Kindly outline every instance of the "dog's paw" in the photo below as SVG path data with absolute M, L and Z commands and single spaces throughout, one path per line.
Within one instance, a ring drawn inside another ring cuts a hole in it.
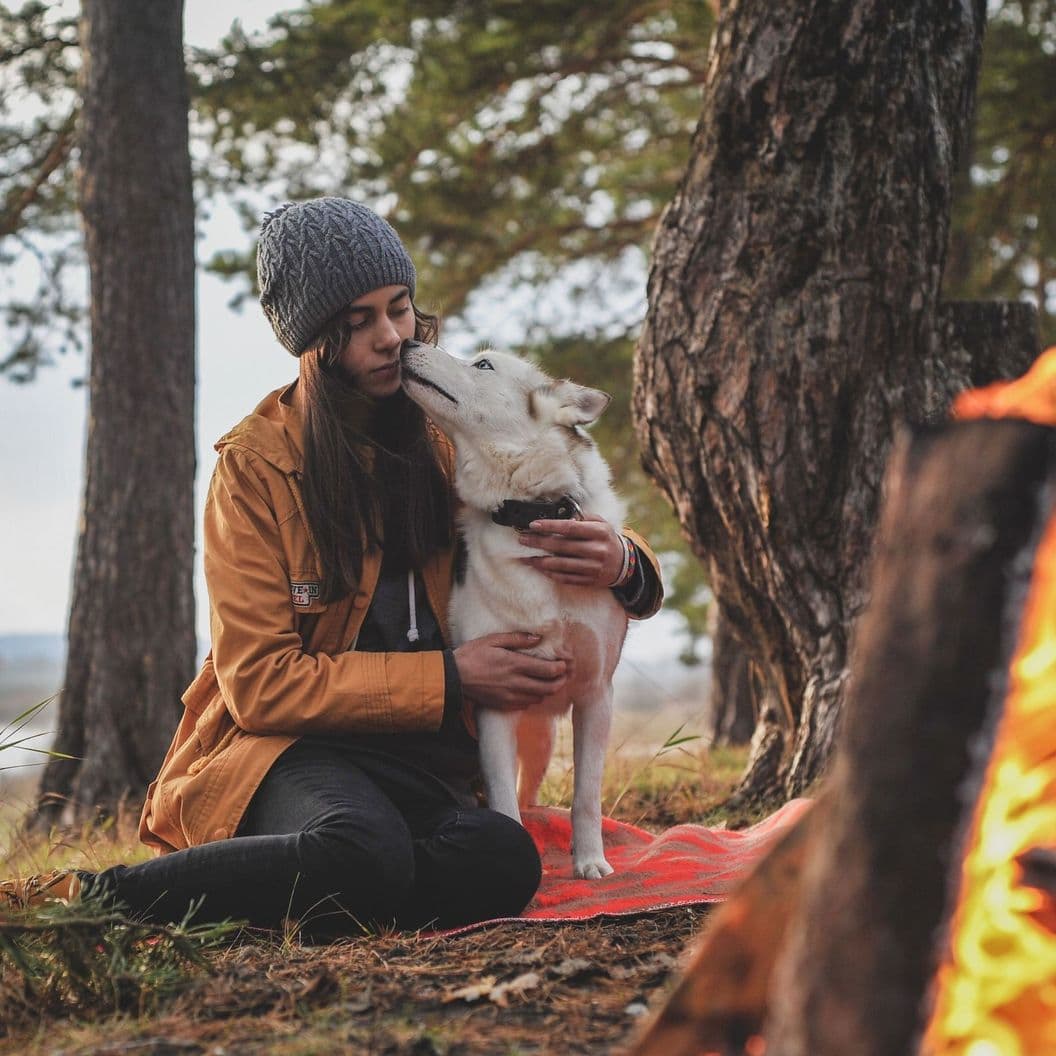
M 613 873 L 613 868 L 602 855 L 595 858 L 585 858 L 581 860 L 574 860 L 573 867 L 575 877 L 579 879 L 599 879 Z

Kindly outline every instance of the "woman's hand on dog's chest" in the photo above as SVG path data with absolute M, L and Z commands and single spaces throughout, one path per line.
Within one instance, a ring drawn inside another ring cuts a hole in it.
M 624 549 L 617 532 L 609 522 L 597 516 L 588 515 L 580 520 L 546 520 L 534 521 L 529 529 L 519 533 L 518 540 L 524 546 L 547 551 L 547 556 L 527 556 L 524 561 L 556 582 L 579 586 L 606 588 L 618 578 L 623 564 Z
M 538 635 L 522 632 L 492 634 L 468 641 L 453 651 L 464 695 L 481 707 L 503 710 L 519 710 L 533 705 L 545 698 L 560 693 L 566 686 L 572 670 L 571 658 L 547 659 L 531 655 L 522 651 L 538 646 L 541 640 Z

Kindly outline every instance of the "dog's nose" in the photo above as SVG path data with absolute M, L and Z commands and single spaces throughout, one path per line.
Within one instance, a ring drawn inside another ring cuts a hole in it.
M 445 351 L 441 346 L 419 341 L 412 338 L 404 341 L 401 347 L 401 356 L 408 354 L 415 351 L 422 351 L 428 353 L 445 353 Z

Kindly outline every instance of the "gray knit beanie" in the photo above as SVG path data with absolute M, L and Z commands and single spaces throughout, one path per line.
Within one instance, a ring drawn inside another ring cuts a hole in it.
M 257 252 L 258 280 L 262 307 L 280 343 L 298 357 L 324 326 L 344 306 L 376 288 L 392 285 L 406 285 L 414 297 L 416 278 L 415 267 L 394 229 L 371 209 L 350 200 L 336 197 L 324 197 L 306 201 L 286 203 L 263 217 Z

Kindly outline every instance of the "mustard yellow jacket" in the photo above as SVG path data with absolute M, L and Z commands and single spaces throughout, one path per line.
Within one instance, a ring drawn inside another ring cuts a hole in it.
M 256 789 L 277 757 L 302 735 L 438 731 L 444 711 L 444 663 L 440 651 L 381 653 L 355 651 L 353 647 L 372 599 L 381 567 L 380 550 L 366 553 L 358 590 L 329 605 L 320 601 L 320 565 L 307 522 L 300 485 L 303 466 L 302 423 L 296 384 L 269 394 L 250 415 L 215 444 L 219 454 L 205 508 L 204 559 L 210 601 L 211 651 L 183 697 L 184 713 L 158 775 L 149 787 L 140 820 L 140 838 L 160 853 L 233 836 Z M 447 617 L 454 556 L 453 547 L 433 557 L 420 573 L 445 643 L 451 643 Z M 450 480 L 454 451 L 439 429 L 433 434 Z M 660 576 L 655 556 L 642 538 L 624 530 L 638 546 Z

